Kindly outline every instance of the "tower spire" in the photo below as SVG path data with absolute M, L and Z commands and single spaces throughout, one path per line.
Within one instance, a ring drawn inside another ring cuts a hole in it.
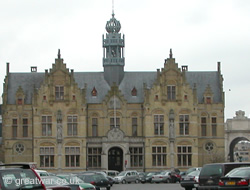
M 171 48 L 170 51 L 169 58 L 172 58 L 173 57 L 172 50 Z
M 112 15 L 114 18 L 115 13 L 114 15 L 114 0 L 112 0 Z

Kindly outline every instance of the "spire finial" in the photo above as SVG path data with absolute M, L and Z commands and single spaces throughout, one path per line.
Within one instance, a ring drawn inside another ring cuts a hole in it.
M 172 58 L 173 54 L 172 53 L 172 49 L 170 49 L 169 59 L 170 58 Z
M 60 49 L 58 49 L 58 59 L 61 59 Z
M 112 15 L 114 18 L 115 13 L 114 15 L 114 0 L 112 0 Z

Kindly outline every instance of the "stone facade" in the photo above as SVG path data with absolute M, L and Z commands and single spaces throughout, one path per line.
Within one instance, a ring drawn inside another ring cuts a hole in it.
M 135 169 L 139 171 L 161 170 L 168 168 L 178 168 L 183 171 L 190 167 L 201 166 L 206 163 L 224 160 L 224 102 L 223 81 L 219 62 L 217 71 L 207 72 L 189 72 L 187 66 L 178 67 L 171 49 L 169 56 L 165 61 L 163 68 L 153 72 L 124 72 L 124 59 L 123 55 L 124 41 L 119 32 L 120 24 L 113 16 L 106 26 L 107 34 L 103 41 L 104 54 L 103 59 L 104 72 L 77 72 L 67 69 L 59 51 L 52 68 L 42 73 L 38 73 L 34 67 L 31 73 L 10 73 L 8 63 L 4 86 L 3 101 L 3 140 L 4 162 L 8 163 L 15 162 L 36 162 L 38 167 L 54 172 L 66 171 L 101 170 L 113 169 L 118 170 Z M 116 74 L 112 75 L 115 70 Z

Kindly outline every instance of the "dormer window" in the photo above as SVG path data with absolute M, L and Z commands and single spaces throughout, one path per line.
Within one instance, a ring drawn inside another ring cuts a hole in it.
M 206 104 L 211 104 L 212 102 L 211 97 L 206 97 Z
M 133 96 L 137 96 L 137 91 L 135 87 L 134 87 L 131 92 L 132 97 Z
M 64 98 L 64 86 L 55 86 L 55 94 L 56 100 L 63 100 Z
M 20 105 L 24 104 L 23 103 L 23 99 L 22 98 L 18 98 L 17 100 L 17 104 Z
M 91 92 L 92 96 L 96 97 L 97 95 L 97 91 L 95 87 L 94 87 L 92 91 Z

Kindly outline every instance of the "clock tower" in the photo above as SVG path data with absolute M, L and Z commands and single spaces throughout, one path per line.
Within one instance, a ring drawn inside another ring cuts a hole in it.
M 103 34 L 103 58 L 104 76 L 105 80 L 109 83 L 110 86 L 114 84 L 119 85 L 122 80 L 124 76 L 124 67 L 125 63 L 124 52 L 124 46 L 125 42 L 124 35 L 122 36 L 119 32 L 121 28 L 121 25 L 119 21 L 115 19 L 113 11 L 112 17 L 106 24 L 106 30 L 107 32 L 105 38 Z

